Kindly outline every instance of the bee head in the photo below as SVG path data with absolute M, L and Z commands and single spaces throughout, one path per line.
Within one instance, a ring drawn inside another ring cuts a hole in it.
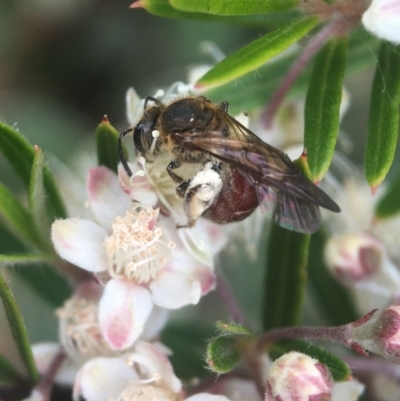
M 153 155 L 158 151 L 157 144 L 157 137 L 156 124 L 161 112 L 161 107 L 157 106 L 153 106 L 145 111 L 143 116 L 139 122 L 134 129 L 133 140 L 136 148 L 148 162 L 152 162 Z

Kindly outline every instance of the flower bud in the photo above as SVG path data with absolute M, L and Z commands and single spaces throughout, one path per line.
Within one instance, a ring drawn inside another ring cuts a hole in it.
M 355 235 L 347 234 L 330 238 L 325 247 L 324 254 L 326 264 L 334 276 L 346 285 L 353 284 L 370 278 L 378 272 L 381 267 L 383 252 L 382 246 L 379 241 L 367 235 Z
M 400 303 L 395 303 L 384 310 L 380 314 L 372 312 L 364 317 L 354 324 L 350 331 L 348 336 L 353 343 L 364 348 L 365 350 L 379 354 L 388 359 L 398 363 L 400 362 Z
M 362 20 L 365 29 L 382 39 L 395 43 L 400 43 L 400 0 L 373 0 L 368 8 L 363 15 Z
M 307 355 L 294 351 L 284 355 L 275 361 L 271 366 L 268 381 L 265 401 L 309 401 L 314 400 L 323 401 L 327 401 L 331 400 L 333 384 L 333 380 L 329 370 L 325 365 Z

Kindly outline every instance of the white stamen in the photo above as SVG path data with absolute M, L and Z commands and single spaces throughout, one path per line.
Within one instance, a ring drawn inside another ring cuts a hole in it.
M 106 343 L 101 332 L 98 320 L 98 303 L 80 297 L 74 296 L 65 303 L 62 308 L 56 311 L 60 321 L 60 340 L 65 350 L 72 359 L 79 364 L 92 358 L 98 356 L 112 356 L 113 352 Z
M 118 216 L 113 225 L 113 233 L 106 239 L 105 244 L 107 253 L 108 267 L 108 271 L 111 276 L 117 278 L 123 278 L 141 283 L 145 283 L 155 278 L 157 274 L 164 266 L 169 257 L 170 249 L 167 243 L 162 240 L 163 234 L 163 230 L 155 224 L 159 215 L 159 209 L 148 208 L 147 210 L 136 211 L 136 210 L 128 211 L 124 217 Z
M 152 142 L 149 153 L 151 154 L 155 153 L 154 152 L 157 141 L 157 139 L 160 135 L 160 134 L 158 130 L 153 130 L 152 133 L 153 138 Z

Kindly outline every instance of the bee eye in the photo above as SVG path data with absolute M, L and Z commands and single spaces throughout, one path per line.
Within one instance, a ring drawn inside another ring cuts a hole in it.
M 144 153 L 144 150 L 142 144 L 142 140 L 143 126 L 140 122 L 135 128 L 133 138 L 134 144 L 137 150 L 142 154 Z

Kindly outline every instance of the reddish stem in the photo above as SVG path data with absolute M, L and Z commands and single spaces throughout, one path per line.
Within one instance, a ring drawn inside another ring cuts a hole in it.
M 261 117 L 266 127 L 267 128 L 271 128 L 275 115 L 287 93 L 297 78 L 311 59 L 322 47 L 329 39 L 346 31 L 350 23 L 340 19 L 335 19 L 328 24 L 315 35 L 308 43 L 301 54 L 293 64 L 269 102 Z
M 66 355 L 64 351 L 60 347 L 60 349 L 54 357 L 51 363 L 46 372 L 42 377 L 38 384 L 35 386 L 35 390 L 42 395 L 42 401 L 50 401 L 52 388 L 53 388 L 54 380 L 61 366 L 65 359 Z
M 349 325 L 342 325 L 344 326 L 332 327 L 293 327 L 279 328 L 268 331 L 259 338 L 257 346 L 261 351 L 263 349 L 272 342 L 288 339 L 322 340 L 339 342 L 347 347 L 352 348 L 352 344 L 348 337 Z

